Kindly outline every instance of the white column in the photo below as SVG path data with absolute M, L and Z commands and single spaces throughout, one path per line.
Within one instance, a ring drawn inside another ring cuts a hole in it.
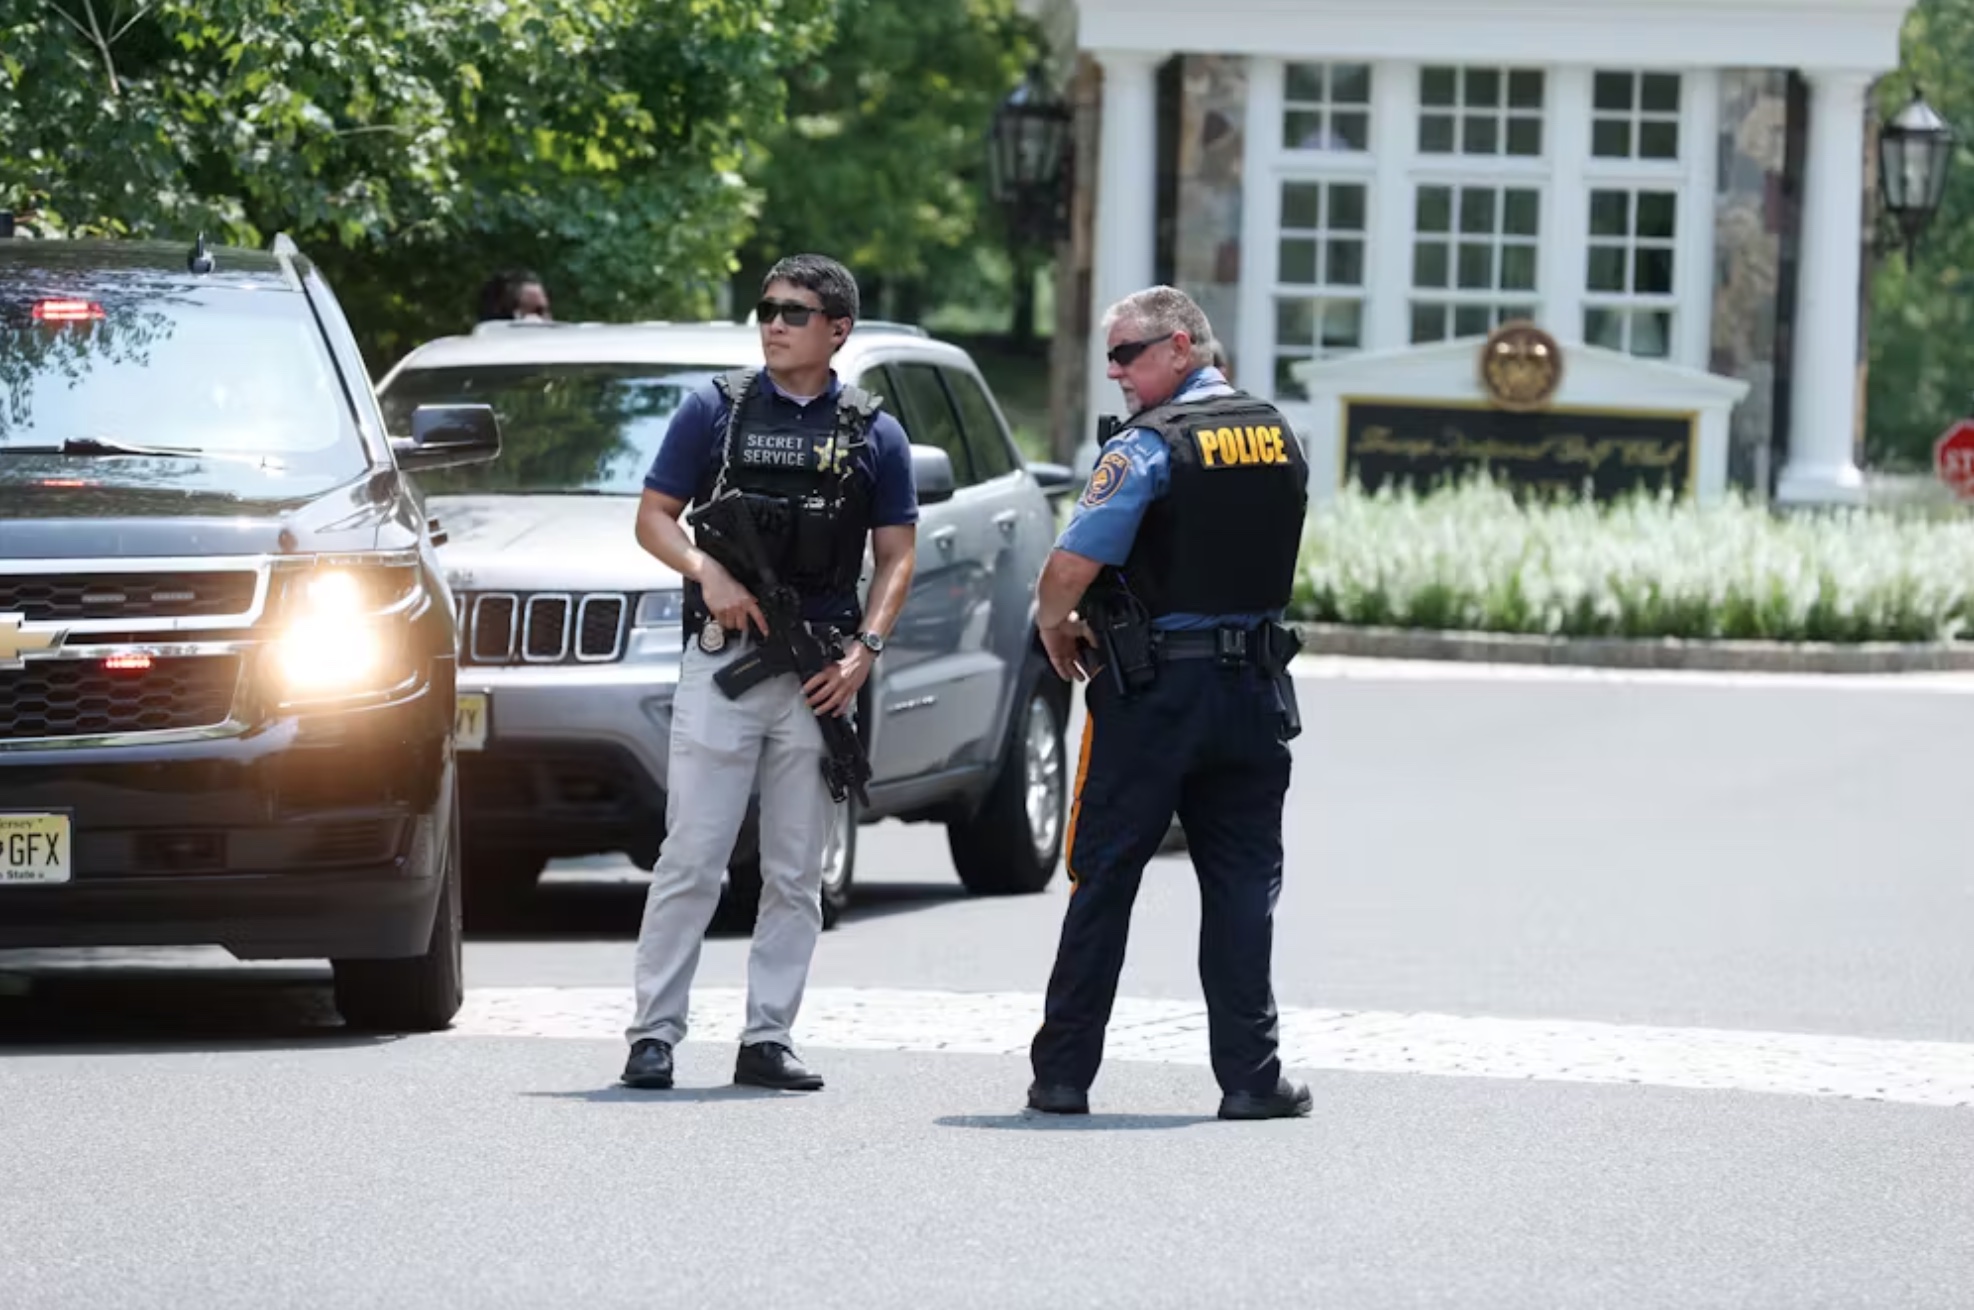
M 1860 503 L 1864 497 L 1863 476 L 1852 458 L 1857 407 L 1864 193 L 1865 97 L 1872 76 L 1857 70 L 1805 71 L 1811 90 L 1793 331 L 1792 378 L 1787 461 L 1777 485 L 1777 500 L 1786 503 Z
M 1157 122 L 1156 69 L 1168 56 L 1166 52 L 1092 51 L 1103 68 L 1101 116 L 1092 276 L 1091 336 L 1087 371 L 1089 427 L 1079 442 L 1079 465 L 1094 464 L 1094 429 L 1096 416 L 1108 413 L 1122 417 L 1123 399 L 1115 384 L 1107 378 L 1106 348 L 1100 322 L 1103 311 L 1125 295 L 1152 285 L 1155 268 L 1157 205 Z

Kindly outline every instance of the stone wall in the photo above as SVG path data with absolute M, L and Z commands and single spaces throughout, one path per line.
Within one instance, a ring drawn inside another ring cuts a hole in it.
M 1242 267 L 1243 177 L 1248 69 L 1246 57 L 1190 54 L 1183 57 L 1181 106 L 1176 166 L 1178 181 L 1174 243 L 1175 283 L 1202 304 L 1237 373 L 1250 366 L 1239 355 L 1239 285 Z M 1268 361 L 1261 358 L 1250 365 L 1265 377 Z
M 1721 80 L 1720 131 L 1716 196 L 1716 242 L 1711 371 L 1751 383 L 1751 390 L 1732 415 L 1728 472 L 1730 482 L 1767 494 L 1776 421 L 1775 388 L 1785 343 L 1778 331 L 1784 240 L 1791 227 L 1791 193 L 1784 170 L 1789 123 L 1788 75 L 1781 69 L 1724 70 Z

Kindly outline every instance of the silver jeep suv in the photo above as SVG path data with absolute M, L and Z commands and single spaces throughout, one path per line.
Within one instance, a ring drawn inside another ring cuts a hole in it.
M 420 404 L 488 403 L 500 418 L 504 450 L 496 463 L 419 477 L 442 541 L 437 551 L 462 612 L 457 714 L 468 896 L 484 909 L 513 903 L 551 859 L 619 852 L 649 870 L 663 842 L 670 712 L 682 648 L 680 577 L 638 547 L 633 530 L 644 475 L 682 398 L 723 370 L 762 364 L 756 327 L 742 324 L 493 323 L 421 346 L 396 365 L 378 387 L 389 426 L 405 427 Z M 943 823 L 959 880 L 973 893 L 1039 892 L 1051 880 L 1063 845 L 1068 687 L 1049 670 L 1033 625 L 1032 587 L 1052 543 L 1057 518 L 1050 500 L 1074 486 L 1068 468 L 1025 462 L 981 373 L 962 349 L 900 325 L 860 323 L 834 362 L 840 377 L 878 394 L 909 433 L 921 510 L 914 589 L 858 708 L 872 770 L 867 811 L 846 801 L 825 857 L 824 913 L 832 924 L 850 897 L 858 826 L 885 818 Z M 728 869 L 728 914 L 747 922 L 758 899 L 757 810 L 752 807 Z

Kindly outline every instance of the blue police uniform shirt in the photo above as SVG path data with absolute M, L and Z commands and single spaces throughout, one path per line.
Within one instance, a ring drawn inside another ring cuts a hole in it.
M 717 470 L 729 405 L 710 380 L 688 394 L 673 416 L 644 481 L 646 488 L 690 502 Z M 881 410 L 869 427 L 865 446 L 853 457 L 852 469 L 871 485 L 872 528 L 914 525 L 919 517 L 908 437 L 896 418 Z M 764 370 L 758 383 L 771 404 L 781 410 L 795 428 L 827 432 L 835 422 L 836 400 L 843 384 L 832 370 L 825 394 L 803 403 L 781 391 Z M 804 598 L 803 616 L 812 621 L 847 621 L 857 610 L 857 597 L 851 593 Z
M 1143 516 L 1153 502 L 1167 494 L 1171 482 L 1166 442 L 1151 428 L 1130 428 L 1117 433 L 1107 442 L 1093 470 L 1089 484 L 1057 542 L 1058 548 L 1119 568 L 1128 557 Z M 1267 620 L 1280 620 L 1281 611 L 1213 616 L 1177 612 L 1157 617 L 1152 626 L 1162 630 L 1202 630 L 1228 624 L 1251 626 Z M 1171 399 L 1175 401 L 1201 400 L 1236 392 L 1216 367 L 1197 368 L 1183 380 Z

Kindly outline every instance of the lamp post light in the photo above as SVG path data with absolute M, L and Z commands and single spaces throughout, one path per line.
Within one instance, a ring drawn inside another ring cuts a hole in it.
M 1040 62 L 1031 65 L 1023 82 L 1004 98 L 993 115 L 989 141 L 988 178 L 991 200 L 1005 212 L 1011 236 L 1016 242 L 1046 245 L 1060 239 L 1067 231 L 1068 170 L 1072 114 L 1069 105 L 1051 90 Z
M 1912 263 L 1920 238 L 1939 211 L 1956 143 L 1956 134 L 1915 88 L 1911 102 L 1880 130 L 1879 142 L 1880 189 L 1885 206 L 1898 228 L 1908 266 Z
M 1003 213 L 1008 237 L 1014 296 L 1013 333 L 1016 344 L 1026 347 L 1036 341 L 1036 252 L 1052 246 L 1068 233 L 1073 113 L 1067 102 L 1051 90 L 1040 62 L 1031 65 L 1023 82 L 1012 90 L 996 108 L 989 133 L 987 169 L 990 198 Z

